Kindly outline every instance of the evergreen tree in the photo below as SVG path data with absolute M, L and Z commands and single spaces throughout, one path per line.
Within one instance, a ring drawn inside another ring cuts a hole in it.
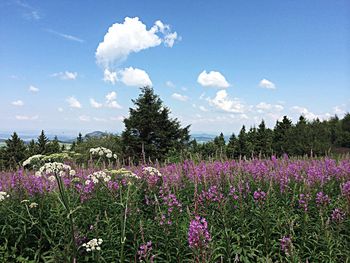
M 51 153 L 49 154 L 55 153 L 59 153 L 61 149 L 57 136 L 55 136 L 53 141 L 52 139 L 52 141 L 48 143 L 47 148 L 47 153 Z
M 83 137 L 81 133 L 79 132 L 76 142 L 77 144 L 81 144 L 83 141 Z
M 252 156 L 259 154 L 258 150 L 257 149 L 257 129 L 255 127 L 251 127 L 247 133 L 247 155 L 251 155 Z
M 16 132 L 14 132 L 10 139 L 6 140 L 5 143 L 6 144 L 5 151 L 5 158 L 7 166 L 7 167 L 14 168 L 24 160 L 26 156 L 26 148 L 24 142 L 18 136 Z
M 264 120 L 262 120 L 258 127 L 256 137 L 256 149 L 257 153 L 264 155 L 271 155 L 272 151 L 272 140 L 271 135 L 272 137 L 272 131 L 266 127 Z
M 238 136 L 238 140 L 237 144 L 238 154 L 242 156 L 248 156 L 249 154 L 248 143 L 246 130 L 244 125 L 243 125 Z
M 40 135 L 39 136 L 37 140 L 38 152 L 40 154 L 45 154 L 47 150 L 47 145 L 49 140 L 48 139 L 45 134 L 43 130 L 42 130 Z
M 129 118 L 124 119 L 125 129 L 122 134 L 122 138 L 125 157 L 131 157 L 138 159 L 164 160 L 170 150 L 180 150 L 188 144 L 190 136 L 189 135 L 189 126 L 181 128 L 179 121 L 176 119 L 170 119 L 169 116 L 170 110 L 166 107 L 164 107 L 160 98 L 154 94 L 153 88 L 148 87 L 141 88 L 141 93 L 137 100 L 132 100 L 135 105 L 135 108 L 129 108 Z
M 226 153 L 228 157 L 233 158 L 234 158 L 238 157 L 237 153 L 238 141 L 234 133 L 233 132 L 229 139 L 229 141 L 227 147 Z
M 28 157 L 29 157 L 37 154 L 38 152 L 38 148 L 33 138 L 29 143 L 28 146 L 28 151 L 27 149 Z
M 273 148 L 276 154 L 281 155 L 284 153 L 289 153 L 290 151 L 291 144 L 289 139 L 290 133 L 292 126 L 292 121 L 285 116 L 284 116 L 282 121 L 277 121 L 274 129 L 273 138 Z

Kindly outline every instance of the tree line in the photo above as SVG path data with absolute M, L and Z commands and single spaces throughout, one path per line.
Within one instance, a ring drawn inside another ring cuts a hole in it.
M 321 121 L 317 119 L 310 121 L 301 116 L 295 125 L 286 115 L 282 120 L 277 121 L 273 129 L 267 128 L 263 119 L 257 127 L 246 128 L 244 124 L 237 135 L 232 133 L 227 143 L 222 132 L 212 141 L 204 143 L 198 143 L 195 139 L 191 139 L 189 130 L 190 126 L 182 127 L 177 118 L 170 118 L 170 109 L 165 106 L 159 96 L 155 94 L 151 87 L 143 87 L 137 100 L 132 100 L 134 107 L 129 109 L 129 117 L 124 120 L 125 129 L 120 135 L 110 134 L 97 138 L 93 137 L 87 138 L 80 133 L 69 149 L 59 142 L 56 136 L 53 141 L 49 141 L 43 130 L 36 141 L 32 140 L 26 145 L 15 132 L 5 143 L 5 147 L 0 148 L 0 169 L 16 168 L 24 160 L 32 155 L 41 154 L 46 155 L 69 151 L 79 153 L 79 162 L 86 162 L 89 157 L 88 153 L 90 148 L 101 146 L 111 149 L 117 155 L 119 160 L 126 164 L 144 162 L 165 161 L 174 162 L 195 157 L 199 159 L 219 158 L 264 157 L 286 154 L 295 156 L 310 155 L 324 155 L 331 152 L 338 152 L 347 151 L 350 147 L 350 114 L 348 113 L 340 120 L 336 115 L 328 120 Z

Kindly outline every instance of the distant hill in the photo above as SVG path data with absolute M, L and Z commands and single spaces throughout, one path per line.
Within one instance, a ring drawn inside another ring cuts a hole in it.
M 108 133 L 99 131 L 93 131 L 95 132 L 87 133 L 85 136 L 85 138 L 98 138 L 108 135 Z
M 191 139 L 197 139 L 195 140 L 199 143 L 205 143 L 211 141 L 215 140 L 214 139 L 217 135 L 202 133 L 198 134 L 193 134 L 191 135 Z M 226 142 L 228 142 L 230 136 L 224 136 Z

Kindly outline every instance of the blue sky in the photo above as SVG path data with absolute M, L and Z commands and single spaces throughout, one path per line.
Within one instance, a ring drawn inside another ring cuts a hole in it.
M 124 128 L 122 119 L 128 116 L 128 110 L 139 93 L 138 86 L 150 84 L 183 125 L 191 124 L 191 132 L 226 133 L 238 132 L 243 123 L 249 127 L 260 122 L 263 118 L 271 128 L 284 114 L 296 121 L 300 113 L 309 119 L 316 118 L 326 119 L 335 114 L 341 116 L 350 109 L 350 4 L 347 0 L 327 1 L 322 0 L 296 1 L 100 1 L 44 1 L 4 0 L 0 4 L 0 131 L 39 131 L 75 133 L 97 130 L 119 132 Z

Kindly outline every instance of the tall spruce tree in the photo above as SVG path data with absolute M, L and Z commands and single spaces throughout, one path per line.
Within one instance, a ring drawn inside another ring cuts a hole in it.
M 243 125 L 239 133 L 238 138 L 237 146 L 238 150 L 238 154 L 242 156 L 248 156 L 250 152 L 249 153 L 248 140 L 245 126 Z
M 292 127 L 292 121 L 285 116 L 284 116 L 282 120 L 283 121 L 277 121 L 274 129 L 273 140 L 273 148 L 275 153 L 279 155 L 281 155 L 285 153 L 289 154 L 290 153 L 291 143 L 289 139 Z
M 18 136 L 16 132 L 14 132 L 10 139 L 6 140 L 5 143 L 6 145 L 5 150 L 5 154 L 6 166 L 10 168 L 15 168 L 19 163 L 25 159 L 26 155 L 26 148 L 23 140 L 21 140 Z
M 125 129 L 122 134 L 123 150 L 125 157 L 131 157 L 137 160 L 145 158 L 145 160 L 164 160 L 170 150 L 180 150 L 188 144 L 190 138 L 189 133 L 189 126 L 181 129 L 180 122 L 176 119 L 170 119 L 169 115 L 170 111 L 167 107 L 163 106 L 162 102 L 158 95 L 154 94 L 153 88 L 148 87 L 141 88 L 141 93 L 137 99 L 132 101 L 136 108 L 129 108 L 129 117 L 124 119 Z
M 234 158 L 238 157 L 237 151 L 237 147 L 238 141 L 234 133 L 230 136 L 228 144 L 227 143 L 226 153 L 229 158 Z
M 38 152 L 40 154 L 45 154 L 47 150 L 47 146 L 48 142 L 49 141 L 44 132 L 44 130 L 42 130 L 40 135 L 39 136 L 37 140 Z

